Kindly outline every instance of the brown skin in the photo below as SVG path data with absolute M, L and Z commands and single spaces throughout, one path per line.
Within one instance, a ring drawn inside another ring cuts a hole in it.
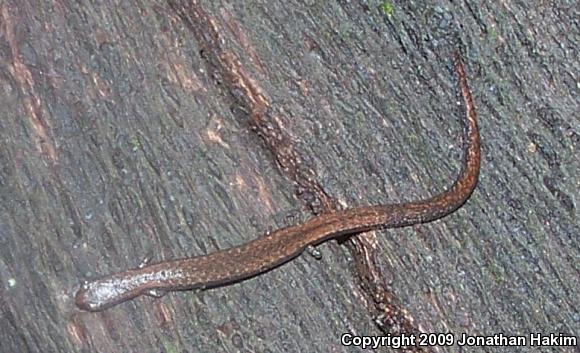
M 239 246 L 207 255 L 177 260 L 166 261 L 144 267 L 124 271 L 105 276 L 86 283 L 78 291 L 75 298 L 76 305 L 83 310 L 92 311 L 99 311 L 144 294 L 157 296 L 167 291 L 214 287 L 230 284 L 262 273 L 289 261 L 302 253 L 307 246 L 315 245 L 343 235 L 352 234 L 375 228 L 393 228 L 428 222 L 441 218 L 455 211 L 469 198 L 477 184 L 480 167 L 480 141 L 475 108 L 468 84 L 463 64 L 458 53 L 455 54 L 455 66 L 466 110 L 463 149 L 464 153 L 462 169 L 455 183 L 444 192 L 428 199 L 407 203 L 361 207 L 338 211 L 317 216 L 301 224 L 281 229 Z

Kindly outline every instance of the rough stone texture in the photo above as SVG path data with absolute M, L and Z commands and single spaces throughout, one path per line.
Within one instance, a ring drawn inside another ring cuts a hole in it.
M 0 4 L 0 352 L 357 352 L 361 349 L 340 346 L 340 334 L 379 335 L 390 330 L 382 326 L 375 285 L 384 284 L 424 332 L 525 335 L 531 332 L 579 334 L 578 234 L 579 147 L 579 12 L 573 1 L 538 2 L 352 1 L 294 3 L 286 1 L 238 2 L 58 2 L 6 0 Z M 360 235 L 363 243 L 333 242 L 320 246 L 321 261 L 307 254 L 282 267 L 242 283 L 203 292 L 172 293 L 161 299 L 141 298 L 98 314 L 79 312 L 71 299 L 82 279 L 135 266 L 148 254 L 159 260 L 211 252 L 253 239 L 268 230 L 299 221 L 330 208 L 412 200 L 436 193 L 451 183 L 459 168 L 461 107 L 450 52 L 461 47 L 479 113 L 484 157 L 479 187 L 467 204 L 454 214 L 433 223 Z M 220 37 L 219 49 L 235 57 L 269 104 L 268 123 L 285 135 L 284 143 L 301 163 L 298 171 L 314 184 L 299 184 L 252 117 L 243 96 L 215 66 L 218 53 L 202 29 L 213 25 Z M 187 23 L 188 14 L 175 9 L 193 4 L 206 13 L 205 22 Z M 364 251 L 370 252 L 381 270 L 379 278 L 365 278 Z M 529 352 L 531 348 L 472 348 L 469 352 Z M 575 347 L 544 348 L 538 351 L 575 352 Z M 321 200 L 311 186 L 317 184 L 329 199 Z M 433 351 L 461 352 L 457 345 Z

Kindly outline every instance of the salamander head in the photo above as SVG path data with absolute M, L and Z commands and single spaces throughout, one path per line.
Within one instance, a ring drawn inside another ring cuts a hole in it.
M 87 311 L 100 311 L 120 303 L 126 300 L 131 299 L 141 294 L 141 290 L 133 283 L 124 279 L 113 277 L 105 277 L 89 282 L 84 282 L 81 287 L 77 292 L 75 296 L 75 304 L 81 309 Z

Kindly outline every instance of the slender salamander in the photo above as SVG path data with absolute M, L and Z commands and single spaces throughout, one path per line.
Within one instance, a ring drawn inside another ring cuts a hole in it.
M 454 184 L 442 193 L 427 199 L 411 202 L 396 204 L 359 207 L 333 212 L 316 216 L 301 224 L 281 229 L 236 247 L 202 256 L 165 261 L 104 276 L 83 284 L 76 294 L 75 301 L 78 308 L 89 311 L 99 311 L 144 294 L 156 296 L 168 291 L 195 289 L 202 289 L 224 285 L 245 279 L 267 271 L 291 260 L 301 254 L 308 245 L 316 245 L 343 235 L 357 233 L 381 227 L 389 228 L 406 226 L 435 220 L 454 212 L 469 198 L 477 184 L 480 167 L 480 141 L 475 108 L 460 55 L 455 53 L 455 66 L 466 110 L 464 121 L 463 160 L 461 170 Z

